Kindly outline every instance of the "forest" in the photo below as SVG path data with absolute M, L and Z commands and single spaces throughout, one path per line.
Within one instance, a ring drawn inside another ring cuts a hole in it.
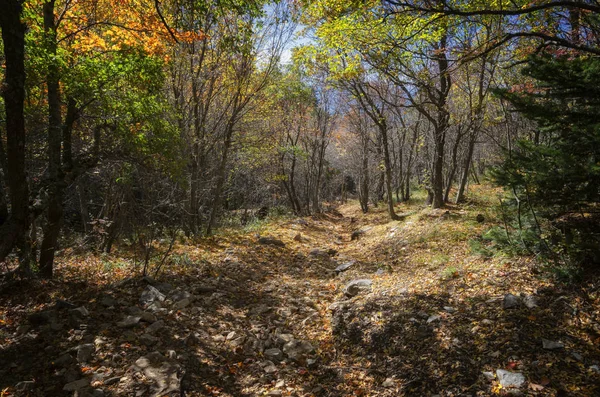
M 587 0 L 0 0 L 0 396 L 595 396 L 600 395 L 600 48 L 600 2 Z

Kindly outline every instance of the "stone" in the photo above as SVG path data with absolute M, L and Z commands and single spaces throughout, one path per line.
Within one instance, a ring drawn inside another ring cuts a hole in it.
M 444 306 L 443 308 L 446 312 L 451 313 L 457 312 L 456 311 L 456 309 L 452 307 L 448 306 Z
M 103 384 L 108 386 L 111 385 L 118 383 L 120 381 L 121 377 L 118 376 L 116 377 L 109 378 L 103 381 Z
M 180 301 L 184 299 L 190 299 L 194 296 L 192 294 L 184 290 L 176 290 L 171 292 L 169 296 L 172 301 L 176 302 Z
M 495 377 L 494 373 L 488 371 L 484 371 L 483 374 L 485 378 L 489 381 L 493 381 L 495 378 Z
M 379 268 L 375 273 L 375 275 L 380 276 L 385 274 L 385 270 L 381 268 Z
M 17 328 L 16 333 L 17 337 L 18 336 L 26 334 L 32 328 L 28 325 L 21 325 Z
M 93 344 L 84 344 L 77 347 L 77 361 L 81 364 L 89 362 L 92 356 L 95 351 L 95 345 Z
M 538 301 L 536 297 L 532 295 L 525 295 L 527 296 L 523 297 L 523 301 L 524 305 L 529 309 L 532 309 L 538 307 Z
M 349 297 L 352 297 L 356 296 L 362 292 L 370 292 L 372 287 L 372 280 L 368 279 L 358 279 L 350 281 L 345 287 L 344 290 L 344 294 Z
M 54 316 L 54 312 L 48 310 L 46 311 L 42 311 L 30 314 L 28 317 L 28 320 L 31 325 L 36 326 L 44 325 L 50 323 L 50 322 Z
M 69 354 L 63 354 L 53 361 L 54 366 L 63 368 L 69 366 L 73 361 L 73 357 Z
M 291 334 L 278 334 L 276 338 L 276 343 L 280 345 L 283 345 L 292 341 L 295 339 L 293 335 Z
M 515 388 L 519 389 L 523 387 L 526 383 L 526 379 L 524 375 L 520 373 L 516 372 L 512 372 L 505 370 L 499 369 L 496 371 L 496 375 L 501 386 L 506 389 Z
M 138 315 L 140 318 L 140 320 L 149 323 L 153 323 L 157 321 L 157 316 L 152 313 L 143 311 L 138 314 Z
M 593 365 L 588 368 L 593 372 L 597 374 L 600 374 L 600 366 L 596 365 Z
M 159 331 L 164 328 L 164 321 L 160 320 L 158 321 L 156 321 L 147 327 L 145 331 L 149 334 L 153 334 Z
M 335 270 L 336 274 L 340 274 L 340 273 L 344 272 L 352 267 L 356 262 L 352 260 L 339 265 L 340 266 L 337 266 Z
M 147 346 L 152 346 L 156 344 L 159 340 L 160 339 L 156 337 L 149 334 L 143 334 L 139 339 L 141 343 Z
M 191 298 L 185 298 L 183 299 L 178 301 L 173 305 L 173 309 L 178 310 L 179 310 L 183 309 L 187 307 L 192 303 L 190 299 Z
M 258 243 L 264 245 L 271 245 L 279 247 L 285 247 L 285 243 L 278 239 L 276 239 L 272 237 L 268 237 L 264 236 L 266 237 L 261 237 L 258 239 Z
M 270 364 L 265 366 L 263 369 L 267 374 L 271 374 L 277 372 L 278 370 L 276 366 L 272 363 Z
M 138 325 L 142 317 L 138 316 L 127 316 L 126 318 L 116 324 L 120 328 L 132 328 Z
M 164 294 L 162 293 L 156 288 L 151 285 L 148 285 L 144 291 L 142 293 L 140 298 L 140 302 L 145 305 L 147 305 L 151 303 L 156 301 L 163 302 L 166 298 Z
M 298 361 L 302 355 L 308 354 L 314 352 L 314 347 L 307 341 L 294 340 L 287 343 L 283 346 L 283 351 L 288 357 L 290 359 L 294 361 Z
M 180 388 L 180 379 L 178 378 L 179 368 L 177 364 L 161 354 L 157 350 L 137 359 L 131 370 L 141 373 L 146 379 L 150 385 L 150 394 L 143 394 L 155 396 L 169 395 L 174 392 L 179 392 Z
M 564 346 L 561 342 L 557 342 L 545 339 L 542 339 L 542 344 L 544 349 L 549 350 L 555 350 L 564 348 Z
M 103 306 L 106 307 L 115 307 L 118 305 L 118 301 L 116 299 L 109 295 L 103 295 L 100 299 L 99 303 Z
M 57 299 L 56 303 L 55 303 L 54 307 L 59 310 L 62 309 L 72 309 L 76 308 L 76 305 L 72 303 L 61 299 Z
M 387 378 L 382 384 L 383 387 L 390 388 L 394 387 L 396 383 L 395 382 L 393 378 Z
M 518 297 L 512 294 L 506 294 L 503 299 L 503 308 L 506 309 L 516 308 L 520 306 L 520 301 Z
M 284 393 L 280 390 L 274 389 L 276 390 L 271 390 L 268 394 L 268 396 L 282 396 L 283 394 Z
M 103 390 L 99 389 L 94 389 L 92 392 L 92 397 L 103 397 L 105 396 L 105 392 Z
M 314 249 L 313 249 L 309 252 L 309 256 L 316 258 L 328 258 L 329 256 L 328 252 L 324 250 L 316 248 Z
M 131 315 L 135 315 L 135 316 L 139 315 L 144 311 L 137 306 L 131 306 L 127 308 L 126 307 L 126 312 Z
M 266 349 L 263 354 L 264 354 L 265 358 L 266 358 L 273 361 L 280 361 L 284 358 L 283 353 L 279 348 L 269 348 L 271 349 Z
M 83 379 L 76 380 L 72 382 L 66 384 L 63 388 L 64 391 L 77 391 L 89 385 L 89 379 L 85 378 L 81 378 Z
M 15 389 L 19 391 L 30 391 L 34 389 L 35 387 L 35 382 L 33 381 L 24 381 L 20 382 L 15 385 Z
M 439 320 L 441 319 L 441 316 L 439 315 L 432 315 L 428 317 L 427 322 L 428 324 Z

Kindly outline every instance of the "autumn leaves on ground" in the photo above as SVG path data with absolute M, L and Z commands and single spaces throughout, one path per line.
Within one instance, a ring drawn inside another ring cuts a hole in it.
M 143 279 L 132 263 L 133 249 L 124 244 L 111 256 L 86 255 L 69 248 L 61 253 L 57 279 L 49 282 L 30 281 L 5 284 L 0 296 L 0 386 L 3 396 L 122 396 L 264 396 L 483 396 L 494 395 L 591 396 L 600 394 L 600 343 L 598 279 L 592 274 L 579 284 L 559 284 L 550 272 L 530 257 L 481 257 L 471 250 L 472 242 L 497 222 L 491 203 L 495 193 L 476 185 L 471 202 L 434 211 L 420 203 L 396 206 L 403 219 L 390 222 L 383 207 L 364 215 L 355 201 L 329 208 L 324 214 L 306 218 L 276 217 L 208 239 L 178 243 L 157 276 Z

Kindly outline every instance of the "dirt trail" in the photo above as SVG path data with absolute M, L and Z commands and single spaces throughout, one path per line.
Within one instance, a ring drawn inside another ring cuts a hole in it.
M 50 396 L 151 395 L 222 396 L 419 396 L 500 395 L 506 392 L 505 370 L 521 382 L 513 391 L 533 395 L 554 396 L 558 395 L 589 396 L 597 394 L 599 353 L 597 276 L 577 289 L 567 289 L 537 275 L 531 258 L 481 258 L 470 252 L 469 242 L 491 226 L 474 220 L 483 207 L 475 205 L 436 210 L 416 206 L 398 207 L 407 217 L 402 221 L 389 221 L 381 208 L 363 216 L 357 205 L 344 205 L 336 211 L 309 218 L 276 220 L 261 226 L 257 232 L 230 232 L 195 244 L 177 245 L 172 262 L 158 280 L 118 276 L 119 271 L 108 272 L 102 259 L 65 254 L 58 281 L 5 286 L 0 292 L 0 387 L 13 395 Z M 506 294 L 514 294 L 515 308 L 506 309 Z M 14 294 L 15 287 L 28 293 Z M 350 239 L 356 230 L 359 239 Z

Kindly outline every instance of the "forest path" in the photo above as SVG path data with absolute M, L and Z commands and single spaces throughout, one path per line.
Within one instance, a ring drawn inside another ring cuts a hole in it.
M 421 205 L 399 205 L 396 210 L 406 216 L 403 221 L 390 221 L 383 207 L 363 215 L 355 202 L 310 218 L 275 218 L 242 231 L 226 231 L 212 238 L 178 244 L 157 280 L 131 275 L 121 259 L 64 251 L 56 280 L 51 282 L 22 282 L 0 288 L 0 388 L 13 395 L 50 396 L 74 395 L 197 396 L 417 396 L 502 395 L 513 381 L 521 394 L 547 396 L 598 396 L 600 341 L 598 277 L 591 277 L 577 287 L 558 284 L 540 273 L 531 257 L 480 257 L 470 248 L 480 235 L 497 221 L 484 200 L 435 211 Z M 475 221 L 479 213 L 484 215 L 485 223 Z M 125 248 L 121 255 L 132 257 Z M 350 238 L 358 230 L 358 240 Z

